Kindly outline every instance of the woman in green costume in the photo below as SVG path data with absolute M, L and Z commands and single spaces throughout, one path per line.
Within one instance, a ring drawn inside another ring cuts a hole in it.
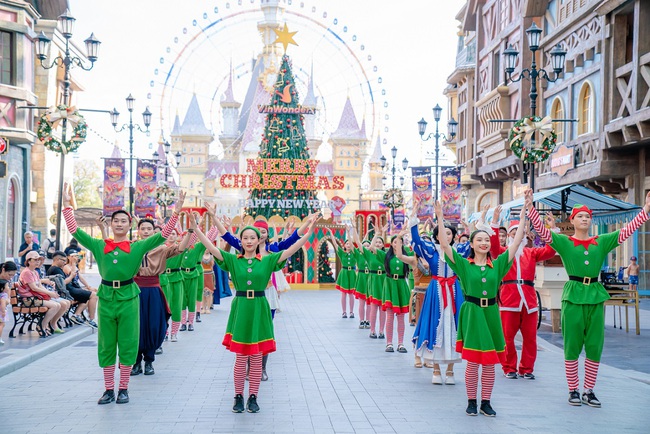
M 479 365 L 482 365 L 481 380 L 481 403 L 480 410 L 482 414 L 492 417 L 496 415 L 490 404 L 490 399 L 495 377 L 495 365 L 505 358 L 505 343 L 499 311 L 496 299 L 501 280 L 507 273 L 524 236 L 525 224 L 520 224 L 514 238 L 507 251 L 493 260 L 490 256 L 490 237 L 486 231 L 476 230 L 470 237 L 470 253 L 468 259 L 464 258 L 452 248 L 447 237 L 439 237 L 440 247 L 444 253 L 448 265 L 459 277 L 464 298 L 459 314 L 456 350 L 467 362 L 465 378 L 468 401 L 466 415 L 477 416 L 477 393 L 479 374 Z M 441 202 L 436 201 L 434 208 L 439 226 L 445 226 Z M 518 217 L 521 223 L 526 217 L 526 209 L 532 204 L 528 197 Z
M 369 299 L 368 294 L 370 270 L 361 249 L 355 247 L 353 251 L 357 264 L 357 277 L 355 285 L 355 298 L 359 300 L 358 312 L 360 321 L 359 329 L 370 329 L 370 322 L 366 319 L 370 317 L 369 306 Z M 366 247 L 367 249 L 370 245 L 370 241 L 364 240 L 360 248 Z
M 236 296 L 232 303 L 223 343 L 225 347 L 236 354 L 234 369 L 235 397 L 233 412 L 240 413 L 244 411 L 243 397 L 247 363 L 250 358 L 249 385 L 249 396 L 246 407 L 248 412 L 255 413 L 259 411 L 257 396 L 262 374 L 262 356 L 276 350 L 270 307 L 265 296 L 265 289 L 273 272 L 284 268 L 284 262 L 303 246 L 313 233 L 315 223 L 321 214 L 314 214 L 306 234 L 286 250 L 262 255 L 260 251 L 260 232 L 256 227 L 250 226 L 244 227 L 240 233 L 243 254 L 232 254 L 217 248 L 198 228 L 195 219 L 190 219 L 191 226 L 208 252 L 214 255 L 219 266 L 225 271 L 229 271 L 236 290 Z
M 395 235 L 391 241 L 391 246 L 385 256 L 384 266 L 386 270 L 386 274 L 382 296 L 382 311 L 386 312 L 386 337 L 387 339 L 386 352 L 394 352 L 392 339 L 393 335 L 395 315 L 397 318 L 398 340 L 397 351 L 401 353 L 408 353 L 403 344 L 405 329 L 405 320 L 404 315 L 409 312 L 410 290 L 407 279 L 409 271 L 409 266 L 405 263 L 412 254 L 407 252 L 403 243 L 402 235 Z
M 349 302 L 349 318 L 354 318 L 354 297 L 356 281 L 356 258 L 353 252 L 353 245 L 349 238 L 344 243 L 342 248 L 330 229 L 328 230 L 330 239 L 332 244 L 336 248 L 336 252 L 341 262 L 341 267 L 336 282 L 336 289 L 341 292 L 341 296 L 342 318 L 348 318 L 346 307 L 346 298 Z

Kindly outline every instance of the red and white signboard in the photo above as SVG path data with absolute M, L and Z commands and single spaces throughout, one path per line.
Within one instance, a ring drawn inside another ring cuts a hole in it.
M 3 154 L 4 154 L 8 151 L 9 143 L 8 139 L 4 138 L 5 137 L 0 137 L 0 155 Z

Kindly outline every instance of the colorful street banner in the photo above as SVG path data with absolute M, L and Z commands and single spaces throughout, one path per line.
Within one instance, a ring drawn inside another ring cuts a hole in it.
M 433 216 L 433 201 L 431 177 L 431 167 L 411 167 L 412 175 L 413 202 L 418 198 L 421 204 L 417 215 L 420 221 Z
M 443 211 L 446 220 L 455 223 L 460 223 L 461 217 L 461 193 L 460 172 L 460 168 L 452 168 L 442 172 L 441 179 L 441 195 Z
M 110 216 L 113 212 L 124 209 L 125 199 L 125 159 L 120 159 L 109 158 L 104 160 L 104 173 L 103 196 L 103 214 Z
M 134 205 L 134 214 L 140 218 L 144 218 L 148 215 L 152 217 L 155 216 L 157 182 L 156 177 L 157 167 L 156 160 L 145 160 L 137 159 L 136 179 Z

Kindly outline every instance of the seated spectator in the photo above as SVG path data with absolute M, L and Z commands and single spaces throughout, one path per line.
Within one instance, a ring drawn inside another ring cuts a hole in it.
M 76 265 L 79 257 L 75 254 L 66 257 L 64 252 L 58 251 L 53 254 L 53 263 L 47 275 L 59 275 L 63 277 L 67 290 L 73 298 L 78 303 L 74 314 L 70 317 L 72 321 L 78 324 L 83 324 L 85 320 L 82 315 L 83 311 L 87 308 L 89 318 L 88 325 L 95 328 L 97 327 L 95 320 L 96 308 L 98 299 L 96 293 L 96 289 L 90 286 L 83 277 L 79 275 L 79 271 Z M 85 289 L 81 288 L 80 281 L 85 287 Z
M 43 331 L 46 336 L 51 335 L 49 327 L 56 333 L 65 333 L 58 325 L 58 321 L 70 306 L 69 302 L 61 298 L 58 293 L 43 286 L 43 285 L 36 269 L 42 265 L 42 260 L 37 252 L 30 252 L 26 254 L 25 267 L 21 272 L 19 279 L 21 297 L 34 297 L 39 300 L 36 305 L 41 305 L 48 308 L 42 323 L 43 325 Z M 53 283 L 47 279 L 42 279 L 46 282 Z
M 5 280 L 11 282 L 14 280 L 14 277 L 17 273 L 17 268 L 16 264 L 12 261 L 7 261 L 7 262 L 0 264 L 0 279 Z
M 68 246 L 65 248 L 64 253 L 69 256 L 72 253 L 77 253 L 81 252 L 81 248 L 78 244 L 78 241 L 74 238 L 72 238 Z
M 10 285 L 8 281 L 0 278 L 0 346 L 6 344 L 2 339 L 2 333 L 6 322 L 8 318 L 8 307 L 10 304 L 10 294 L 9 296 L 10 289 Z
M 21 267 L 25 267 L 26 260 L 26 256 L 29 252 L 33 251 L 37 251 L 41 248 L 39 244 L 34 241 L 34 235 L 32 231 L 27 231 L 24 235 L 24 241 L 19 248 L 19 253 L 18 255 L 20 258 Z

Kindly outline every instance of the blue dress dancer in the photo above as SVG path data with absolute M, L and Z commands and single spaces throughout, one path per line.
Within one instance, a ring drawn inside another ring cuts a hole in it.
M 422 367 L 422 358 L 429 367 L 432 363 L 434 368 L 432 384 L 455 384 L 453 368 L 453 364 L 461 361 L 461 356 L 455 350 L 457 332 L 458 314 L 464 300 L 459 282 L 455 274 L 444 260 L 444 255 L 440 253 L 438 241 L 438 227 L 434 228 L 433 237 L 435 243 L 421 238 L 418 232 L 418 225 L 419 221 L 416 216 L 416 207 L 414 207 L 414 214 L 411 219 L 411 234 L 414 250 L 417 256 L 425 259 L 430 267 L 431 281 L 427 289 L 412 341 L 414 345 L 416 361 L 416 367 Z M 469 252 L 469 243 L 464 243 L 457 246 L 457 251 L 465 257 Z M 454 228 L 447 226 L 444 232 L 452 241 L 457 232 Z M 444 382 L 441 373 L 440 364 L 447 364 Z

